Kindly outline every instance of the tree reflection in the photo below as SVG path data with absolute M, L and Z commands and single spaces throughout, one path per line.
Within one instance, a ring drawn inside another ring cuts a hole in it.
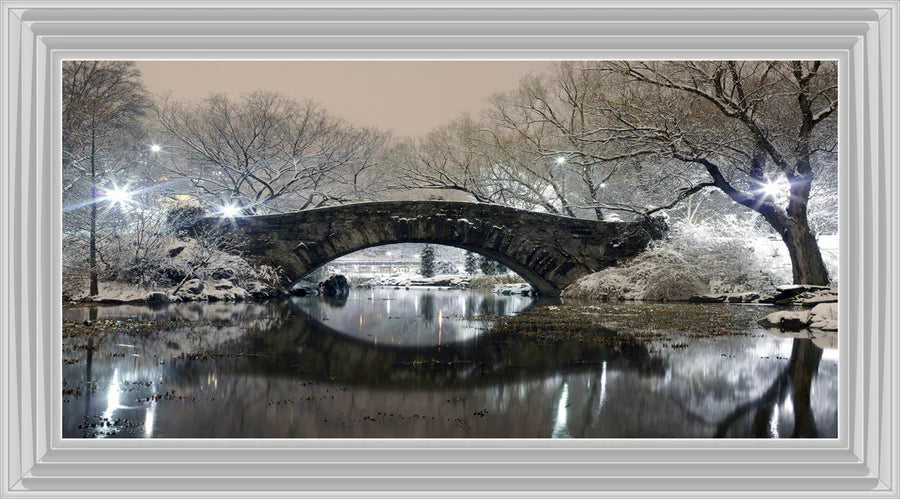
M 424 319 L 426 323 L 431 324 L 434 320 L 436 316 L 435 309 L 435 296 L 429 292 L 420 297 L 419 306 L 419 315 Z
M 777 419 L 777 409 L 790 394 L 793 405 L 794 423 L 792 438 L 815 438 L 819 436 L 811 405 L 811 386 L 819 367 L 823 351 L 809 339 L 794 339 L 789 365 L 778 375 L 766 391 L 758 398 L 735 408 L 728 416 L 718 423 L 715 434 L 716 438 L 725 438 L 736 424 L 748 417 L 752 417 L 751 432 L 754 437 L 770 437 L 772 421 Z
M 479 314 L 483 316 L 496 316 L 507 315 L 507 300 L 502 299 L 498 299 L 498 297 L 492 296 L 485 296 L 479 306 Z

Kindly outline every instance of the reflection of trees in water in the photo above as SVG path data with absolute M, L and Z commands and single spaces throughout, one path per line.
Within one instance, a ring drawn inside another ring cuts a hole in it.
M 491 295 L 485 296 L 479 305 L 479 315 L 486 316 L 495 316 L 506 315 L 507 307 L 507 300 Z
M 419 302 L 419 315 L 426 323 L 431 324 L 434 320 L 436 316 L 435 297 L 432 293 L 426 293 L 421 296 Z
M 627 431 L 640 429 L 642 436 L 652 436 L 654 431 L 674 431 L 683 436 L 714 436 L 722 437 L 767 436 L 782 404 L 793 402 L 793 413 L 781 411 L 782 416 L 793 418 L 793 429 L 783 418 L 786 436 L 813 437 L 830 433 L 826 422 L 831 413 L 813 415 L 811 388 L 821 362 L 823 351 L 806 339 L 793 340 L 789 364 L 777 372 L 764 369 L 758 361 L 733 367 L 753 389 L 745 393 L 733 382 L 724 382 L 728 372 L 714 366 L 708 371 L 723 382 L 711 388 L 704 386 L 702 398 L 694 398 L 679 378 L 669 387 L 659 382 L 675 362 L 664 356 L 650 355 L 646 347 L 621 350 L 585 346 L 574 342 L 544 345 L 516 337 L 481 336 L 477 343 L 443 346 L 438 352 L 432 347 L 404 347 L 367 341 L 326 327 L 336 325 L 297 317 L 297 311 L 282 305 L 269 304 L 266 314 L 244 314 L 244 322 L 230 326 L 223 322 L 172 332 L 155 332 L 132 339 L 142 359 L 113 361 L 123 380 L 154 379 L 153 372 L 187 387 L 200 386 L 211 372 L 244 377 L 240 383 L 220 375 L 218 390 L 248 398 L 246 404 L 263 404 L 279 394 L 278 387 L 297 377 L 336 378 L 359 394 L 374 386 L 378 394 L 450 390 L 469 391 L 491 389 L 498 393 L 507 393 L 518 418 L 547 418 L 548 408 L 558 409 L 562 386 L 566 384 L 565 431 L 571 437 L 615 436 L 603 432 L 628 436 Z M 157 367 L 153 353 L 163 357 L 177 354 L 168 350 L 167 342 L 176 341 L 185 349 L 265 353 L 265 357 L 218 358 L 208 361 L 174 361 Z M 497 315 L 506 311 L 507 301 L 491 296 L 469 295 L 465 299 L 467 314 Z M 100 351 L 88 351 L 86 379 L 109 379 L 111 366 Z M 435 319 L 442 295 L 427 294 L 416 297 L 421 317 Z M 258 423 L 242 411 L 234 413 L 230 425 L 252 434 Z M 611 400 L 600 413 L 607 396 L 599 369 L 604 360 L 609 367 Z M 710 354 L 702 351 L 686 371 L 691 376 L 705 369 L 699 364 Z M 681 403 L 692 400 L 710 403 L 692 412 Z M 86 408 L 91 405 L 91 395 L 86 393 Z M 64 367 L 71 371 L 83 366 Z
M 465 315 L 470 316 L 474 315 L 476 310 L 478 310 L 478 306 L 480 302 L 478 299 L 478 295 L 471 294 L 466 297 L 465 302 Z
M 788 395 L 792 396 L 794 420 L 793 438 L 816 438 L 818 433 L 811 405 L 811 385 L 819 366 L 824 351 L 808 339 L 794 339 L 789 365 L 780 373 L 769 387 L 760 397 L 737 407 L 725 418 L 717 424 L 714 437 L 724 438 L 740 422 L 752 417 L 751 430 L 752 436 L 765 437 L 769 435 L 770 423 L 775 416 L 776 407 L 784 402 Z

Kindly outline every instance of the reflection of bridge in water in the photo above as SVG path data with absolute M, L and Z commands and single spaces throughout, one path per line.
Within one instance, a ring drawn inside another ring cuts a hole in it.
M 664 361 L 651 357 L 646 346 L 626 346 L 612 347 L 567 340 L 549 344 L 539 344 L 530 339 L 487 332 L 466 341 L 447 345 L 406 345 L 375 341 L 344 333 L 308 316 L 299 305 L 293 302 L 290 306 L 294 316 L 262 334 L 249 334 L 240 340 L 240 345 L 226 345 L 229 350 L 238 349 L 266 354 L 258 362 L 258 368 L 268 371 L 294 372 L 309 376 L 333 377 L 350 384 L 419 388 L 427 387 L 446 388 L 456 385 L 474 386 L 496 383 L 504 378 L 541 377 L 564 368 L 572 370 L 586 369 L 605 363 L 610 370 L 625 369 L 639 370 L 649 375 L 662 375 L 665 371 Z M 612 330 L 604 330 L 609 334 L 617 334 Z
M 234 219 L 201 219 L 193 224 L 193 230 L 214 227 L 233 231 L 244 245 L 243 252 L 249 258 L 284 269 L 289 279 L 296 280 L 335 259 L 365 248 L 398 243 L 428 243 L 452 246 L 479 253 L 501 263 L 520 275 L 546 296 L 557 296 L 563 288 L 583 276 L 616 264 L 623 258 L 638 254 L 652 239 L 662 237 L 666 229 L 663 221 L 649 218 L 638 222 L 610 222 L 576 219 L 494 205 L 456 202 L 417 201 L 413 202 L 387 202 L 354 204 L 275 215 L 241 217 Z
M 372 341 L 343 333 L 302 314 L 302 310 L 293 305 L 292 310 L 301 313 L 262 335 L 249 334 L 239 347 L 268 355 L 253 361 L 256 367 L 270 374 L 295 372 L 299 376 L 329 379 L 351 386 L 397 390 L 447 390 L 508 385 L 528 380 L 540 380 L 563 373 L 564 378 L 578 379 L 579 374 L 602 370 L 602 380 L 617 373 L 639 374 L 640 379 L 656 379 L 662 382 L 670 369 L 666 356 L 655 355 L 643 344 L 613 347 L 566 340 L 548 344 L 541 344 L 513 335 L 486 333 L 470 341 L 444 346 L 408 346 Z M 736 430 L 740 436 L 770 437 L 772 418 L 778 416 L 778 407 L 790 398 L 793 414 L 793 437 L 818 437 L 819 431 L 811 403 L 811 388 L 822 357 L 822 349 L 807 339 L 794 339 L 788 365 L 781 370 L 759 396 L 735 406 L 723 417 L 712 420 L 683 406 L 668 407 L 674 417 L 683 419 L 683 424 L 697 428 L 713 437 L 730 437 Z M 564 391 L 560 404 L 573 404 L 563 436 L 580 434 L 595 418 L 605 396 L 605 386 L 581 387 L 582 393 Z M 672 400 L 658 400 L 659 408 L 671 406 Z
M 258 311 L 243 315 L 246 326 L 229 326 L 233 322 L 223 317 L 205 330 L 184 329 L 177 333 L 134 337 L 140 358 L 99 356 L 99 370 L 93 372 L 89 350 L 83 379 L 166 379 L 166 386 L 193 395 L 197 388 L 219 379 L 216 392 L 230 400 L 227 411 L 192 403 L 192 410 L 157 413 L 157 423 L 168 417 L 167 428 L 188 428 L 181 435 L 241 436 L 241 429 L 258 429 L 255 422 L 271 417 L 266 404 L 283 398 L 314 397 L 289 407 L 290 416 L 265 436 L 324 436 L 308 431 L 324 418 L 339 417 L 348 422 L 371 408 L 438 416 L 415 432 L 398 422 L 390 436 L 467 436 L 442 424 L 440 418 L 461 413 L 452 411 L 455 396 L 466 395 L 467 415 L 483 407 L 490 408 L 493 426 L 483 427 L 479 436 L 548 436 L 551 425 L 553 436 L 598 437 L 660 436 L 734 437 L 771 436 L 776 424 L 779 436 L 836 436 L 836 411 L 819 390 L 831 388 L 813 381 L 824 372 L 834 381 L 836 368 L 823 361 L 822 350 L 808 339 L 780 340 L 778 352 L 788 359 L 771 362 L 777 369 L 758 366 L 756 341 L 744 336 L 735 336 L 735 346 L 744 345 L 746 362 L 733 364 L 737 359 L 719 360 L 720 339 L 673 352 L 650 351 L 645 345 L 621 349 L 585 346 L 569 342 L 538 346 L 529 340 L 487 333 L 475 340 L 443 347 L 378 344 L 302 316 L 299 301 L 241 305 Z M 208 349 L 220 352 L 260 352 L 265 357 L 225 357 L 214 361 L 178 360 L 156 364 L 176 339 L 186 351 Z M 713 375 L 723 365 L 737 376 Z M 235 304 L 215 309 L 221 314 L 235 308 Z M 105 352 L 120 350 L 113 341 Z M 548 433 L 532 434 L 534 428 L 545 428 Z M 527 432 L 516 425 L 527 420 Z

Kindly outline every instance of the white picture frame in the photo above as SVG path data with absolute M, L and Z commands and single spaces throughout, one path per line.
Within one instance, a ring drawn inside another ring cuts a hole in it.
M 829 1 L 739 1 L 489 2 L 321 1 L 105 1 L 1 0 L 0 9 L 0 347 L 0 498 L 72 497 L 634 497 L 898 497 L 900 479 L 898 387 L 900 383 L 900 190 L 898 86 L 900 4 L 895 0 Z M 632 59 L 835 59 L 839 61 L 840 303 L 839 342 L 839 422 L 837 439 L 783 440 L 569 440 L 320 440 L 85 440 L 61 439 L 61 95 L 59 79 L 64 59 Z

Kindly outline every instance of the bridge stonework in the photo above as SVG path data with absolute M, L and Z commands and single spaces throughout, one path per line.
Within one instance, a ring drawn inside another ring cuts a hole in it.
M 636 255 L 653 239 L 661 238 L 666 232 L 666 224 L 657 218 L 637 222 L 602 222 L 564 217 L 487 204 L 437 201 L 399 201 L 352 204 L 283 214 L 241 217 L 233 219 L 200 219 L 194 227 L 215 225 L 234 231 L 245 256 L 257 262 L 281 267 L 289 280 L 297 280 L 334 259 L 364 248 L 396 243 L 430 243 L 458 247 L 495 259 L 520 275 L 546 296 L 556 296 L 568 285 L 583 276 L 616 264 L 623 258 Z

